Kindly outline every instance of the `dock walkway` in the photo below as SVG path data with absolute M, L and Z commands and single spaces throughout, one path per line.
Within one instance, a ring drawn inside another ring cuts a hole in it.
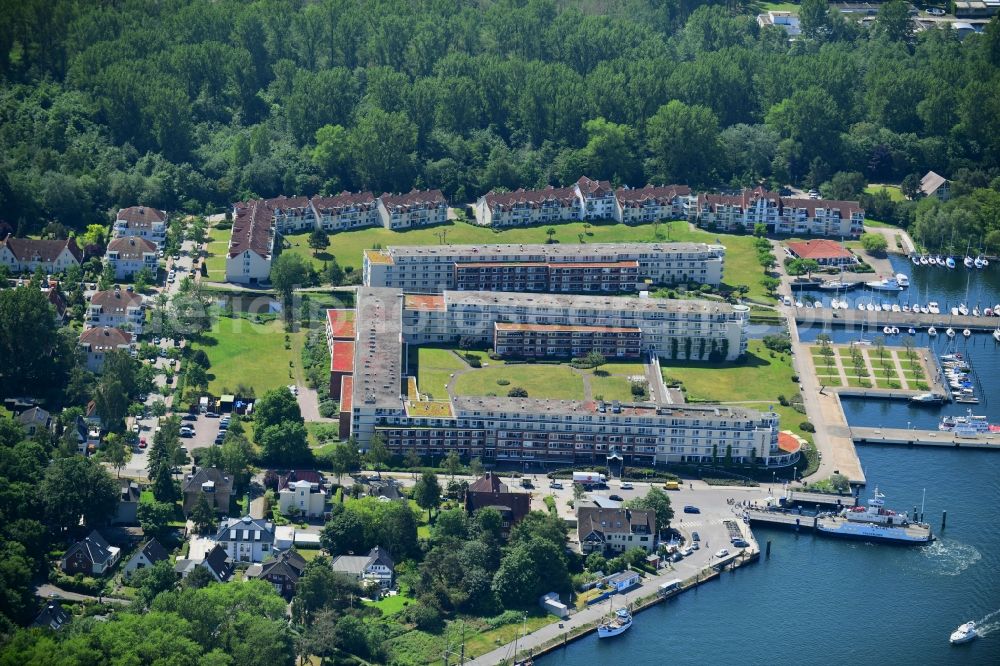
M 900 328 L 903 334 L 910 326 L 924 333 L 931 325 L 937 329 L 939 336 L 944 336 L 948 327 L 954 328 L 957 336 L 961 336 L 961 331 L 966 328 L 974 332 L 991 332 L 1000 327 L 1000 318 L 995 317 L 953 316 L 949 313 L 929 314 L 882 311 L 860 311 L 856 309 L 804 308 L 790 308 L 797 323 L 804 326 L 816 325 L 826 327 L 867 327 L 881 334 L 881 329 L 887 326 Z
M 960 437 L 949 431 L 892 428 L 851 427 L 851 436 L 856 443 L 863 444 L 891 444 L 913 446 L 929 446 L 1000 450 L 1000 433 L 984 433 L 969 437 Z

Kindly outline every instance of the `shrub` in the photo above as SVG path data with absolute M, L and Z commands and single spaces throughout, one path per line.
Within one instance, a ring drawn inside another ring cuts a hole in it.
M 800 429 L 805 432 L 811 433 L 815 433 L 815 427 L 810 421 L 804 421 L 799 424 Z
M 525 398 L 529 396 L 527 390 L 522 387 L 514 387 L 508 391 L 508 397 L 520 397 Z
M 777 399 L 780 405 L 784 406 L 788 406 L 789 402 L 785 395 L 781 394 L 777 395 Z
M 510 384 L 510 380 L 503 378 L 498 378 L 496 381 L 497 384 L 501 386 L 506 386 Z

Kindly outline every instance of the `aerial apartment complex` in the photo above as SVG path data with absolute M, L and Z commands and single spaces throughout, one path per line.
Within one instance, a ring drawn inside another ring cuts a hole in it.
M 697 198 L 697 206 L 693 216 L 700 226 L 716 228 L 722 231 L 753 231 L 756 224 L 761 223 L 767 227 L 768 233 L 783 235 L 799 235 L 803 234 L 839 237 L 859 237 L 863 231 L 864 211 L 858 202 L 792 198 L 782 197 L 778 194 L 759 187 L 753 190 L 747 189 L 736 195 L 700 194 Z
M 365 286 L 399 288 L 411 293 L 439 293 L 446 290 L 471 290 L 564 293 L 633 293 L 653 285 L 694 283 L 716 285 L 722 281 L 725 255 L 724 246 L 699 243 L 629 243 L 603 244 L 581 244 L 394 246 L 380 250 L 365 250 L 363 264 L 363 282 Z
M 257 284 L 268 280 L 271 266 L 276 250 L 276 219 L 275 210 L 264 200 L 255 200 L 250 202 L 237 204 L 234 211 L 231 235 L 226 260 L 226 281 L 247 284 Z
M 121 209 L 117 213 L 113 228 L 114 238 L 133 237 L 141 238 L 151 242 L 159 248 L 163 246 L 166 237 L 167 213 L 161 210 L 146 206 L 139 205 Z
M 571 220 L 612 220 L 629 224 L 647 223 L 667 219 L 688 219 L 702 226 L 711 226 L 726 231 L 752 231 L 757 222 L 765 223 L 770 233 L 789 235 L 806 234 L 843 237 L 859 237 L 863 230 L 864 212 L 858 202 L 787 198 L 760 188 L 744 190 L 737 194 L 692 194 L 689 187 L 678 185 L 652 186 L 635 189 L 624 187 L 613 190 L 607 181 L 596 181 L 584 176 L 573 187 L 515 191 L 501 193 L 491 192 L 478 199 L 474 207 L 477 223 L 483 226 L 501 227 L 524 226 Z
M 788 464 L 791 455 L 779 446 L 778 417 L 773 413 L 728 406 L 691 406 L 649 402 L 631 403 L 449 395 L 445 400 L 427 400 L 406 368 L 407 347 L 427 341 L 454 340 L 466 335 L 495 341 L 499 331 L 516 329 L 507 325 L 559 327 L 572 338 L 576 327 L 601 328 L 610 334 L 639 334 L 639 353 L 668 355 L 679 346 L 682 358 L 689 344 L 671 345 L 670 340 L 690 337 L 701 355 L 711 348 L 731 359 L 744 351 L 749 309 L 717 303 L 576 296 L 465 292 L 446 292 L 441 295 L 404 295 L 400 289 L 362 287 L 354 311 L 331 311 L 327 326 L 332 348 L 331 369 L 337 368 L 341 405 L 340 424 L 342 436 L 353 435 L 364 448 L 378 432 L 394 454 L 412 450 L 422 455 L 443 455 L 452 450 L 489 461 L 513 461 L 572 464 L 603 462 L 610 454 L 619 455 L 630 464 L 709 461 L 714 453 L 728 451 L 736 462 L 755 460 L 764 465 Z M 596 347 L 582 343 L 570 353 L 584 353 Z M 634 338 L 630 336 L 625 357 L 634 354 Z

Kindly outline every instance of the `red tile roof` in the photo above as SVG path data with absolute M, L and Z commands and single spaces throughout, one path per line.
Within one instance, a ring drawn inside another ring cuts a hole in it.
M 782 207 L 786 209 L 790 208 L 795 209 L 804 209 L 808 211 L 809 215 L 814 217 L 817 209 L 825 209 L 839 212 L 839 218 L 848 218 L 853 214 L 862 211 L 859 202 L 853 201 L 842 201 L 818 199 L 797 199 L 787 198 L 782 200 Z
M 150 207 L 140 205 L 121 209 L 118 212 L 116 220 L 128 222 L 130 227 L 151 227 L 154 222 L 165 222 L 167 214 L 163 211 Z
M 798 439 L 791 434 L 783 432 L 779 432 L 778 437 L 778 448 L 787 453 L 794 453 L 800 450 L 801 445 Z
M 365 210 L 369 210 L 377 205 L 375 198 L 371 192 L 367 191 L 355 193 L 345 191 L 335 196 L 316 196 L 312 198 L 311 202 L 316 211 L 336 210 L 355 207 Z
M 149 253 L 156 254 L 158 249 L 155 244 L 145 239 L 136 237 L 123 237 L 112 240 L 107 247 L 107 252 L 118 252 L 120 259 L 142 259 L 145 254 Z
M 613 189 L 609 181 L 600 181 L 591 179 L 586 176 L 581 176 L 576 184 L 584 195 L 591 197 L 604 197 L 613 192 Z
M 119 289 L 115 290 L 99 291 L 94 293 L 91 299 L 91 305 L 99 306 L 106 312 L 114 312 L 123 313 L 130 307 L 139 307 L 142 303 L 142 296 L 133 292 L 129 292 L 125 290 Z
M 334 340 L 331 346 L 331 372 L 353 373 L 354 369 L 354 361 L 355 345 L 354 341 Z
M 401 208 L 407 210 L 415 208 L 434 207 L 448 204 L 440 190 L 417 190 L 415 189 L 405 194 L 382 194 L 381 199 L 386 209 L 397 208 Z
M 229 257 L 236 257 L 248 249 L 263 257 L 270 256 L 272 246 L 274 222 L 273 211 L 264 200 L 255 200 L 236 205 L 230 242 L 228 253 Z
M 485 195 L 485 203 L 490 209 L 499 208 L 503 210 L 510 210 L 518 206 L 539 207 L 544 204 L 554 202 L 562 206 L 574 205 L 578 202 L 574 189 L 570 187 L 556 188 L 551 186 L 540 190 L 527 190 L 521 189 L 511 192 L 499 193 L 491 192 Z
M 81 334 L 79 340 L 81 344 L 89 347 L 91 351 L 96 351 L 113 350 L 123 346 L 131 344 L 133 336 L 129 333 L 116 328 L 106 327 L 98 327 L 86 330 Z
M 670 203 L 675 197 L 688 196 L 692 193 L 690 187 L 682 185 L 674 185 L 658 186 L 648 185 L 642 188 L 633 189 L 625 187 L 619 188 L 616 193 L 617 198 L 623 207 L 639 207 L 650 201 L 661 204 Z
M 9 235 L 5 240 L 0 241 L 0 247 L 7 246 L 18 261 L 32 261 L 37 260 L 48 263 L 54 261 L 64 249 L 68 248 L 70 252 L 78 261 L 82 261 L 82 253 L 74 239 L 60 240 L 19 239 Z
M 304 208 L 309 205 L 309 201 L 308 197 L 304 196 L 287 197 L 281 194 L 280 196 L 266 200 L 267 206 L 273 210 L 276 209 L 286 210 Z
M 813 259 L 817 260 L 828 259 L 850 259 L 853 255 L 845 247 L 834 241 L 823 239 L 816 239 L 816 240 L 788 242 L 787 245 L 788 249 L 798 257 L 802 259 Z

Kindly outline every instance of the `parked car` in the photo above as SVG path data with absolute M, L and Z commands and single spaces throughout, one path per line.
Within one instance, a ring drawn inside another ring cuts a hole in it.
M 694 550 L 700 550 L 700 543 L 696 541 L 691 544 L 691 549 Z
M 629 490 L 634 488 L 633 484 L 630 482 L 623 482 L 620 484 L 620 488 L 624 490 Z
M 190 430 L 181 430 L 180 432 L 180 436 L 186 438 L 191 438 L 194 436 L 194 432 Z
M 718 551 L 715 555 L 715 557 L 720 559 L 728 556 L 729 555 L 729 551 L 727 549 L 723 548 Z
M 205 417 L 212 418 L 218 418 L 219 414 L 213 411 L 206 411 L 204 414 Z
M 681 554 L 685 557 L 687 557 L 693 554 L 693 549 L 689 547 L 681 551 Z
M 700 514 L 700 510 L 698 507 L 691 505 L 685 505 L 683 509 L 683 513 L 694 514 Z
M 733 546 L 739 548 L 745 548 L 749 546 L 748 542 L 741 538 L 735 538 L 731 540 Z
M 695 531 L 696 532 L 692 532 L 692 541 L 694 542 L 698 542 L 700 541 L 700 537 L 699 533 Z
M 195 414 L 190 413 L 186 413 L 181 417 L 183 421 L 197 421 L 198 416 Z
M 615 494 L 613 494 L 609 496 L 610 500 L 619 502 L 624 501 L 623 497 L 619 495 Z
M 564 487 L 562 483 L 557 481 L 553 481 L 549 483 L 549 488 L 554 489 L 563 489 L 563 486 Z

